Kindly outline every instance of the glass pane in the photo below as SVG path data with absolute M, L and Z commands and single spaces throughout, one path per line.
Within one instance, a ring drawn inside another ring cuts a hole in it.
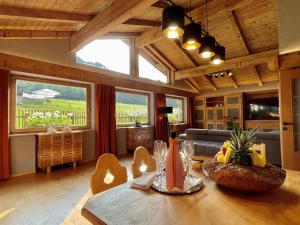
M 214 120 L 214 110 L 213 109 L 209 109 L 208 111 L 207 109 L 207 120 Z
M 136 122 L 141 123 L 147 123 L 149 122 L 148 113 L 148 95 L 137 94 L 133 93 L 121 92 L 116 92 L 116 123 L 120 125 L 121 124 L 135 124 Z
M 292 88 L 293 102 L 293 106 L 294 132 L 294 139 L 295 151 L 300 151 L 300 79 L 293 79 L 292 82 Z
M 169 122 L 174 123 L 179 122 L 183 122 L 183 99 L 175 98 L 166 98 L 166 106 L 169 107 L 173 107 L 173 112 L 172 114 L 168 114 L 168 118 Z
M 196 120 L 204 120 L 204 111 L 202 110 L 196 110 L 195 117 Z
M 203 106 L 204 105 L 204 101 L 202 100 L 195 100 L 195 106 Z
M 76 53 L 76 62 L 80 64 L 84 64 L 92 66 L 110 70 L 118 72 L 125 74 L 130 74 L 130 50 L 129 46 L 126 42 L 126 40 L 116 39 L 102 39 L 100 40 L 95 40 L 89 43 Z
M 207 128 L 210 129 L 214 129 L 214 127 L 215 129 L 214 124 L 207 124 Z
M 217 129 L 221 130 L 225 129 L 224 128 L 223 124 L 217 124 Z
M 87 89 L 83 87 L 69 86 L 49 83 L 28 81 L 24 80 L 16 80 L 16 112 L 15 125 L 16 129 L 33 128 L 60 126 L 87 126 Z
M 146 78 L 151 80 L 160 81 L 164 83 L 167 83 L 167 77 L 165 72 L 165 74 L 163 73 L 158 69 L 142 56 L 140 54 L 138 58 L 139 62 L 139 77 Z
M 223 109 L 217 109 L 217 120 L 223 120 Z
M 227 114 L 229 118 L 235 119 L 239 119 L 240 117 L 240 110 L 237 108 L 229 108 L 231 109 L 227 109 Z
M 197 123 L 196 124 L 196 128 L 203 129 L 204 127 L 204 123 L 203 122 L 199 122 Z
M 239 97 L 238 96 L 236 97 L 227 97 L 227 104 L 238 104 L 239 102 Z

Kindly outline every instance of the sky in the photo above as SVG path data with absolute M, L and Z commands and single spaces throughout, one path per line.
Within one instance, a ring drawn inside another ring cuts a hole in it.
M 85 61 L 94 62 L 92 63 L 98 62 L 102 64 L 107 68 L 114 71 L 126 74 L 130 74 L 130 61 L 129 63 L 130 51 L 129 46 L 121 40 L 115 39 L 103 39 L 101 40 L 97 40 L 93 41 L 87 45 L 77 52 L 77 55 Z M 153 80 L 158 80 L 165 83 L 167 82 L 167 77 L 157 69 L 149 62 L 143 57 L 139 55 L 139 69 L 140 77 L 147 78 Z

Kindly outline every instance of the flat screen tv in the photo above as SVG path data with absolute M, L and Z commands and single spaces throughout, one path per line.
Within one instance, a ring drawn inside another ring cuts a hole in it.
M 259 99 L 255 99 L 247 100 L 245 105 L 246 119 L 249 120 L 279 120 L 279 103 L 278 98 L 273 98 Z

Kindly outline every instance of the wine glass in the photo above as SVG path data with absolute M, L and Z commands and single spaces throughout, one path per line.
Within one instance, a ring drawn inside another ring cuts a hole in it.
M 194 149 L 193 142 L 190 140 L 185 140 L 182 145 L 183 151 L 185 154 L 187 158 L 188 163 L 187 172 L 188 184 L 191 184 L 190 175 L 191 177 L 191 166 L 192 160 L 194 153 Z

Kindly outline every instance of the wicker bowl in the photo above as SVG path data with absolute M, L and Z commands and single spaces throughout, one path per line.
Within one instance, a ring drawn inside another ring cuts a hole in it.
M 272 190 L 277 188 L 283 184 L 285 180 L 286 176 L 286 171 L 276 166 L 269 164 L 266 165 L 266 167 L 262 168 L 251 166 L 243 166 L 231 163 L 227 164 L 220 163 L 214 160 L 205 160 L 202 165 L 202 168 L 206 176 L 213 180 L 218 184 L 234 190 L 252 192 L 260 192 Z

